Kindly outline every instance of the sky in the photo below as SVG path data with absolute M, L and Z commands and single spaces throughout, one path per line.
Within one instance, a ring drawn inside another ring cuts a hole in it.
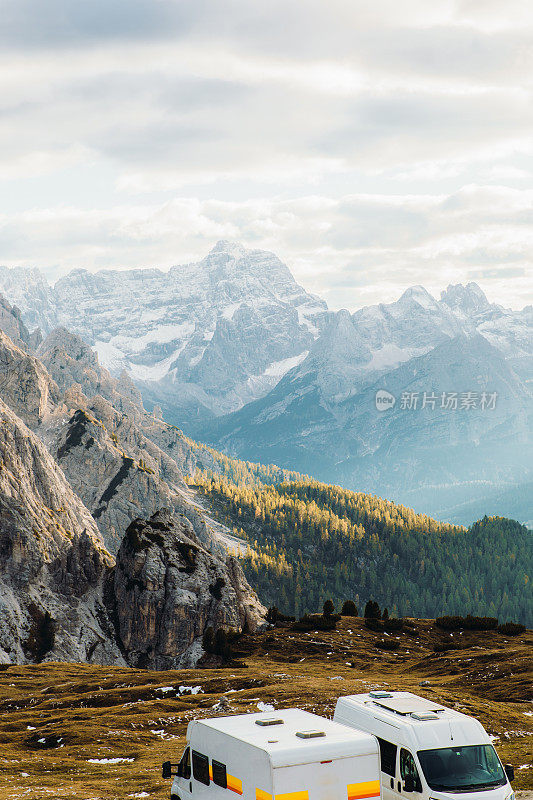
M 533 301 L 533 4 L 521 0 L 197 0 L 0 0 L 0 265 L 39 267 L 51 281 L 74 268 L 168 267 L 202 258 L 219 239 L 236 239 L 248 247 L 272 250 L 288 265 L 302 286 L 323 296 L 333 310 L 395 300 L 409 285 L 422 284 L 436 296 L 450 283 L 476 281 L 491 300 L 517 309 Z

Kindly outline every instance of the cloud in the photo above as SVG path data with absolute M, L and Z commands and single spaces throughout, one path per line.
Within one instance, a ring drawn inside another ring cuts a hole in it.
M 4 0 L 0 22 L 0 254 L 2 262 L 32 264 L 59 274 L 72 267 L 166 266 L 201 257 L 217 238 L 241 238 L 247 245 L 271 248 L 287 261 L 303 284 L 326 295 L 333 306 L 391 299 L 410 283 L 423 283 L 432 289 L 481 275 L 502 301 L 522 303 L 530 261 L 532 121 L 533 9 L 522 0 L 444 0 L 434 4 L 423 0 L 330 0 L 271 0 L 267 3 L 208 0 Z
M 8 263 L 21 265 L 39 263 L 55 277 L 75 267 L 125 269 L 139 266 L 166 268 L 203 257 L 219 238 L 239 239 L 249 247 L 275 250 L 288 264 L 299 281 L 308 288 L 326 297 L 331 306 L 355 308 L 367 303 L 394 299 L 409 285 L 422 284 L 436 294 L 447 284 L 481 279 L 482 287 L 497 301 L 519 308 L 533 300 L 529 278 L 531 272 L 533 191 L 472 186 L 450 195 L 349 195 L 334 199 L 314 194 L 291 200 L 265 198 L 236 202 L 180 197 L 162 205 L 127 206 L 106 210 L 60 209 L 53 212 L 34 211 L 0 216 L 0 251 L 6 254 Z

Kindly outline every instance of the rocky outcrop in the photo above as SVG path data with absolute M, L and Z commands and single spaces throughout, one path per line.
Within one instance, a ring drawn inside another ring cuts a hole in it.
M 142 408 L 141 395 L 126 374 L 122 374 L 119 380 L 112 377 L 108 371 L 100 365 L 97 353 L 80 337 L 61 327 L 53 330 L 40 345 L 36 354 L 63 393 L 74 385 L 79 386 L 88 399 L 98 395 L 106 399 L 119 411 L 137 418 Z
M 265 611 L 248 585 L 237 562 L 210 553 L 195 534 L 191 522 L 184 516 L 173 517 L 169 511 L 157 511 L 147 523 L 139 519 L 130 524 L 120 549 L 116 568 L 93 519 L 39 438 L 0 400 L 0 663 L 22 663 L 61 660 L 109 664 L 148 666 L 158 669 L 179 665 L 194 665 L 201 654 L 201 638 L 206 626 L 251 630 L 261 623 Z M 80 411 L 75 413 L 64 448 L 95 450 L 106 445 L 103 426 Z M 110 477 L 98 502 L 108 504 L 127 487 L 128 493 L 143 492 L 143 468 L 122 456 L 122 466 Z M 160 486 L 155 499 L 144 489 L 156 505 L 162 498 Z M 93 461 L 106 464 L 106 452 Z M 78 458 L 79 471 L 83 471 L 83 461 Z M 94 441 L 86 448 L 91 433 Z M 88 475 L 95 468 L 87 464 Z
M 51 416 L 61 402 L 59 389 L 39 360 L 15 346 L 13 342 L 0 330 L 0 396 L 4 401 L 30 428 L 35 429 Z
M 60 424 L 55 423 L 48 437 L 50 450 L 65 473 L 73 489 L 91 511 L 110 552 L 115 555 L 129 523 L 140 516 L 148 517 L 163 507 L 188 517 L 196 534 L 207 548 L 217 551 L 219 547 L 201 511 L 190 502 L 188 490 L 176 461 L 143 434 L 140 424 L 129 417 L 119 413 L 103 398 L 95 397 L 90 402 L 81 394 L 77 394 L 78 409 Z M 72 388 L 68 395 L 72 400 Z
M 265 610 L 246 581 L 239 565 L 233 557 L 226 560 L 214 556 L 205 549 L 195 535 L 190 522 L 184 517 L 174 517 L 166 510 L 154 514 L 149 521 L 136 520 L 129 526 L 118 553 L 114 581 L 115 612 L 118 635 L 128 663 L 133 666 L 156 669 L 167 669 L 194 665 L 201 654 L 201 639 L 206 627 L 254 630 L 264 622 Z
M 42 338 L 39 328 L 31 335 L 23 322 L 20 310 L 15 306 L 11 306 L 4 297 L 0 296 L 0 330 L 6 334 L 16 346 L 24 350 L 31 351 L 35 350 Z
M 18 663 L 46 660 L 90 661 L 103 664 L 124 663 L 115 642 L 112 626 L 103 601 L 103 589 L 113 564 L 91 515 L 71 489 L 63 474 L 42 443 L 0 399 L 0 663 Z

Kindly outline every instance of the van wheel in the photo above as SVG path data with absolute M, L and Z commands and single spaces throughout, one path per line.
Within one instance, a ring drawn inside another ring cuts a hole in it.
M 180 800 L 179 795 L 175 794 L 171 794 L 171 800 Z

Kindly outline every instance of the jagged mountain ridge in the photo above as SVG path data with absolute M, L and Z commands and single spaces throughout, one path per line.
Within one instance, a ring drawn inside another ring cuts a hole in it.
M 42 319 L 50 319 L 48 302 L 52 296 L 58 314 L 67 314 L 73 300 L 88 313 L 79 323 L 118 371 L 125 363 L 133 374 L 159 378 L 140 384 L 148 404 L 161 403 L 166 420 L 176 422 L 193 436 L 238 457 L 253 457 L 263 462 L 276 459 L 282 466 L 313 473 L 327 480 L 342 480 L 355 489 L 370 488 L 436 514 L 465 503 L 466 483 L 455 497 L 444 472 L 430 485 L 451 495 L 445 500 L 432 497 L 428 479 L 420 496 L 398 495 L 389 480 L 366 483 L 365 473 L 340 471 L 338 464 L 353 445 L 345 424 L 345 401 L 357 405 L 366 390 L 395 371 L 451 341 L 480 334 L 506 361 L 520 381 L 527 387 L 533 375 L 532 308 L 514 312 L 489 302 L 477 284 L 448 286 L 438 301 L 421 286 L 410 287 L 396 302 L 365 307 L 351 315 L 348 311 L 328 312 L 294 283 L 288 270 L 271 254 L 245 250 L 242 246 L 222 241 L 203 261 L 170 271 L 168 277 L 154 269 L 92 275 L 80 269 L 62 279 L 45 299 L 38 281 L 34 306 L 44 309 Z M 308 456 L 313 440 L 323 442 L 322 428 L 336 430 L 333 445 L 319 453 L 319 461 Z M 489 495 L 511 488 L 496 469 L 485 488 Z M 261 424 L 273 425 L 270 440 L 248 424 L 261 407 Z M 179 344 L 166 349 L 165 338 L 182 325 Z M 275 444 L 278 429 L 291 431 L 280 451 Z M 18 305 L 29 310 L 31 295 L 24 289 Z M 168 287 L 173 280 L 180 294 L 170 298 Z M 402 424 L 396 432 L 388 425 L 389 434 L 403 438 Z M 470 485 L 479 478 L 473 464 Z M 474 440 L 465 438 L 465 447 L 477 446 Z M 528 481 L 528 474 L 521 474 L 517 482 Z M 470 519 L 453 517 L 454 521 L 469 523 Z M 421 425 L 420 436 L 431 435 Z M 163 364 L 166 374 L 155 373 Z M 234 407 L 237 417 L 226 414 Z M 105 299 L 101 312 L 95 307 Z
M 199 263 L 174 267 L 165 273 L 155 269 L 90 272 L 79 269 L 62 278 L 51 288 L 36 270 L 0 270 L 0 289 L 11 303 L 18 303 L 29 326 L 39 325 L 46 334 L 59 324 L 78 334 L 96 349 L 103 364 L 117 374 L 124 370 L 145 389 L 146 395 L 162 405 L 169 420 L 230 411 L 263 394 L 276 383 L 280 376 L 302 358 L 320 331 L 326 318 L 327 305 L 299 286 L 286 266 L 273 254 L 258 250 L 248 250 L 236 243 L 222 241 Z

